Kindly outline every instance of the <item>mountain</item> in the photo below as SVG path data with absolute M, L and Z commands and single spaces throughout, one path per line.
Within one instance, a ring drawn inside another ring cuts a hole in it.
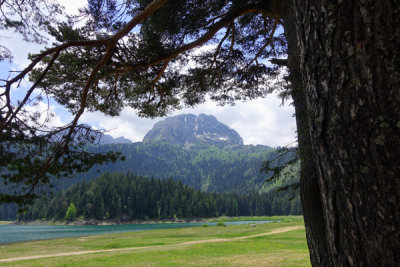
M 143 140 L 144 143 L 154 141 L 163 141 L 171 144 L 184 146 L 186 148 L 196 145 L 203 145 L 223 147 L 229 145 L 243 145 L 243 140 L 237 132 L 217 120 L 214 116 L 203 114 L 198 116 L 191 114 L 185 114 L 176 116 L 169 117 L 155 124 L 153 128 L 146 134 Z
M 105 172 L 129 172 L 133 174 L 165 180 L 172 178 L 203 192 L 232 192 L 245 194 L 256 191 L 268 191 L 276 186 L 272 184 L 265 184 L 266 174 L 260 172 L 263 161 L 270 161 L 279 157 L 279 155 L 274 148 L 260 145 L 243 145 L 242 139 L 238 133 L 218 121 L 215 117 L 202 114 L 198 116 L 187 114 L 168 118 L 158 123 L 147 134 L 142 142 L 128 142 L 124 143 L 118 142 L 119 138 L 107 137 L 97 145 L 88 146 L 88 150 L 95 153 L 105 153 L 109 151 L 118 151 L 126 160 L 96 166 L 87 172 L 77 174 L 72 178 L 54 179 L 55 190 L 59 191 L 84 181 L 89 182 Z M 15 217 L 15 206 L 0 205 L 0 217 L 7 218 Z M 287 180 L 291 182 L 298 179 L 298 168 L 288 171 Z M 276 164 L 282 164 L 291 159 L 293 155 L 287 154 Z M 106 145 L 104 141 L 110 141 Z
M 124 137 L 113 138 L 112 136 L 104 134 L 98 141 L 97 139 L 97 141 L 99 145 L 114 144 L 128 144 L 132 143 L 132 141 Z
M 132 141 L 124 137 L 113 138 L 112 136 L 105 134 L 100 135 L 96 133 L 91 133 L 89 136 L 94 138 L 94 144 L 100 145 L 115 144 L 127 144 L 132 143 Z M 54 138 L 57 140 L 61 140 L 63 137 L 63 136 L 67 135 L 68 131 L 67 130 L 63 130 L 56 134 Z M 76 136 L 72 138 L 75 138 L 79 135 Z
M 94 179 L 101 173 L 119 171 L 123 172 L 130 171 L 135 174 L 162 179 L 167 179 L 171 177 L 197 189 L 209 192 L 235 192 L 242 193 L 260 190 L 267 176 L 259 171 L 264 160 L 272 160 L 278 156 L 274 148 L 263 146 L 243 145 L 243 140 L 237 132 L 219 121 L 213 116 L 202 114 L 198 116 L 191 114 L 185 114 L 167 118 L 155 124 L 153 128 L 145 135 L 143 142 L 129 143 L 119 143 L 111 142 L 105 145 L 99 144 L 90 148 L 93 153 L 105 153 L 109 151 L 119 151 L 125 160 L 94 167 L 86 173 L 78 174 L 72 179 L 63 179 L 57 182 L 57 189 L 64 189 L 82 180 L 88 181 Z

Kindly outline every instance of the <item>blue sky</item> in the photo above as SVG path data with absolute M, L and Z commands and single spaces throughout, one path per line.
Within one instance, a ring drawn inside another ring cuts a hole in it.
M 288 101 L 284 106 L 281 105 L 282 101 L 275 95 L 270 95 L 265 98 L 244 102 L 238 102 L 233 106 L 217 106 L 216 103 L 209 101 L 194 108 L 178 110 L 169 115 L 175 115 L 189 113 L 198 114 L 202 113 L 213 115 L 220 121 L 237 131 L 243 138 L 245 144 L 261 144 L 275 147 L 289 145 L 295 141 L 295 131 L 296 129 L 293 106 L 290 106 Z M 119 117 L 110 117 L 98 112 L 86 112 L 81 118 L 80 122 L 89 124 L 101 129 L 108 130 L 108 133 L 114 137 L 123 136 L 135 142 L 141 141 L 146 132 L 150 130 L 154 124 L 163 118 L 149 119 L 141 118 L 136 115 L 136 111 L 130 108 L 125 108 Z M 7 78 L 9 70 L 21 70 L 29 64 L 27 57 L 28 53 L 34 53 L 39 51 L 44 46 L 23 42 L 19 36 L 12 32 L 5 32 L 0 31 L 0 43 L 6 46 L 13 52 L 14 60 L 12 64 L 5 62 L 0 62 L 0 78 Z M 71 117 L 65 109 L 57 104 L 55 101 L 51 101 L 51 108 L 55 115 L 55 120 L 58 124 L 62 122 L 67 123 Z M 68 12 L 74 12 L 85 1 L 73 0 L 61 2 L 66 6 Z M 23 82 L 21 88 L 13 88 L 13 98 L 21 97 L 26 89 Z

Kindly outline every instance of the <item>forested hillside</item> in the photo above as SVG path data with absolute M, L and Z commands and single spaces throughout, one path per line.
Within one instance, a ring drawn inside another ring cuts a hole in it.
M 66 218 L 72 220 L 78 217 L 85 219 L 114 219 L 121 220 L 182 218 L 228 216 L 273 215 L 301 214 L 300 202 L 298 198 L 288 202 L 288 193 L 278 193 L 274 191 L 267 193 L 250 192 L 246 194 L 226 193 L 210 193 L 197 190 L 172 179 L 162 180 L 137 176 L 131 173 L 116 173 L 105 173 L 98 178 L 89 182 L 84 182 L 75 185 L 66 190 L 59 192 L 49 199 L 41 199 L 21 216 L 20 219 L 27 220 L 43 219 L 50 220 L 62 220 Z
M 221 192 L 229 191 L 244 192 L 260 189 L 267 176 L 259 171 L 263 161 L 274 159 L 277 155 L 276 150 L 265 146 L 249 146 L 241 145 L 221 147 L 223 148 L 212 146 L 193 146 L 188 149 L 178 145 L 174 145 L 164 142 L 148 142 L 144 143 L 103 145 L 92 149 L 97 152 L 104 152 L 112 150 L 121 152 L 125 160 L 98 166 L 83 174 L 79 174 L 73 179 L 64 179 L 57 184 L 57 188 L 64 189 L 71 185 L 84 179 L 89 180 L 96 178 L 101 173 L 107 171 L 111 172 L 116 171 L 130 171 L 135 174 L 164 179 L 171 177 L 195 188 L 210 192 L 214 191 Z M 286 161 L 289 156 L 281 161 Z
M 282 183 L 264 184 L 267 175 L 259 171 L 264 160 L 270 160 L 277 157 L 276 150 L 265 146 L 250 146 L 240 145 L 221 148 L 194 146 L 189 149 L 163 142 L 148 142 L 146 143 L 120 144 L 103 145 L 91 148 L 96 151 L 105 151 L 112 150 L 119 151 L 125 156 L 125 160 L 110 164 L 98 166 L 86 173 L 80 174 L 73 178 L 60 180 L 56 183 L 56 190 L 64 190 L 73 185 L 84 181 L 88 182 L 94 179 L 104 172 L 130 172 L 134 174 L 157 178 L 163 180 L 171 178 L 204 192 L 232 192 L 246 194 L 251 192 L 270 191 L 277 189 Z M 0 215 L 2 219 L 12 220 L 16 218 L 16 205 L 0 205 Z M 285 172 L 284 180 L 295 181 L 298 177 L 298 167 L 290 168 L 291 172 Z M 280 161 L 285 161 L 292 156 L 290 154 Z

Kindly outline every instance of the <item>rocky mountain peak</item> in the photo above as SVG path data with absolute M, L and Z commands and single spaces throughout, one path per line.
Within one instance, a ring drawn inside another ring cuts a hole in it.
M 219 121 L 212 115 L 201 114 L 197 116 L 192 114 L 185 114 L 177 116 L 169 117 L 155 124 L 153 128 L 145 135 L 143 142 L 156 141 L 163 141 L 175 144 L 186 146 L 205 144 L 221 146 L 230 145 L 242 145 L 243 141 L 239 134 L 234 130 Z
M 112 136 L 105 134 L 102 137 L 97 140 L 97 143 L 101 145 L 112 144 L 128 144 L 132 143 L 132 141 L 124 137 L 113 138 Z

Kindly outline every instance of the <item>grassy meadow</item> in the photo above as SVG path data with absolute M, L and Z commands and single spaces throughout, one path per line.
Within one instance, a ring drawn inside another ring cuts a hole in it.
M 279 217 L 280 221 L 267 224 L 248 225 L 214 226 L 148 231 L 112 234 L 95 236 L 77 237 L 27 242 L 0 245 L 0 266 L 310 266 L 303 222 L 301 217 Z M 17 257 L 30 257 L 23 259 L 16 259 L 9 261 L 3 260 Z M 45 255 L 50 257 L 31 259 L 38 256 Z M 252 216 L 246 220 L 255 220 Z M 224 221 L 224 217 L 218 220 Z

